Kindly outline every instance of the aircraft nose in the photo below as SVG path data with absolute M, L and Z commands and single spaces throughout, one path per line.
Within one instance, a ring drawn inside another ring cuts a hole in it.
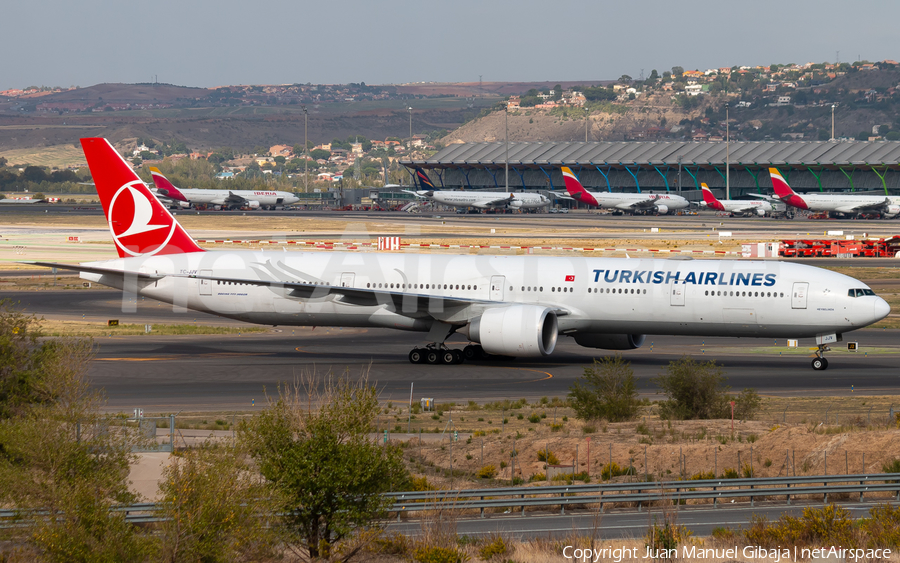
M 890 313 L 891 309 L 890 305 L 881 297 L 877 297 L 873 305 L 873 323 L 884 318 Z

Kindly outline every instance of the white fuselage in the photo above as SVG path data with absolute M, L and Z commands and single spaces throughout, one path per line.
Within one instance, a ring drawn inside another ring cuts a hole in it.
M 191 204 L 198 205 L 224 205 L 229 204 L 229 194 L 242 198 L 248 202 L 256 202 L 261 206 L 272 206 L 289 205 L 300 200 L 290 192 L 262 190 L 231 190 L 181 189 L 180 191 Z
M 776 261 L 627 259 L 612 258 L 349 253 L 345 252 L 213 251 L 194 253 L 120 259 L 96 264 L 108 268 L 154 274 L 215 276 L 220 278 L 297 282 L 418 295 L 456 297 L 468 302 L 450 304 L 436 299 L 426 312 L 416 309 L 413 298 L 407 311 L 387 300 L 377 305 L 360 305 L 344 302 L 341 295 L 327 294 L 303 300 L 291 295 L 290 289 L 181 277 L 166 277 L 152 282 L 125 279 L 126 289 L 179 307 L 265 325 L 353 326 L 428 331 L 433 319 L 462 326 L 488 308 L 522 304 L 536 304 L 557 310 L 559 334 L 574 335 L 589 333 L 731 336 L 804 337 L 847 332 L 870 324 L 885 316 L 890 307 L 877 296 L 848 297 L 848 290 L 867 287 L 849 276 L 809 266 Z M 83 278 L 114 287 L 123 285 L 113 276 L 82 272 Z
M 762 200 L 718 200 L 718 203 L 722 204 L 722 211 L 733 213 L 755 214 L 760 215 L 773 212 L 772 206 L 768 201 Z M 701 202 L 701 205 L 707 206 L 706 202 Z
M 887 199 L 889 206 L 900 206 L 900 197 L 892 196 L 878 196 L 831 194 L 822 194 L 808 193 L 806 194 L 797 194 L 805 203 L 808 210 L 818 212 L 822 211 L 849 214 L 855 214 L 866 211 L 860 207 L 870 207 L 874 208 L 883 207 Z M 789 205 L 793 205 L 790 198 L 783 200 Z M 889 212 L 885 215 L 893 216 L 898 214 Z M 803 207 L 794 205 L 796 207 Z
M 626 211 L 639 210 L 644 206 L 651 209 L 655 207 L 664 206 L 669 210 L 683 209 L 689 206 L 689 202 L 684 198 L 678 195 L 660 194 L 621 193 L 601 192 L 591 192 L 591 194 L 597 201 L 600 208 L 613 208 Z
M 528 209 L 543 207 L 550 204 L 550 200 L 541 194 L 516 192 L 494 192 L 443 190 L 432 192 L 430 199 L 441 204 L 456 207 L 464 207 L 485 208 L 506 207 Z

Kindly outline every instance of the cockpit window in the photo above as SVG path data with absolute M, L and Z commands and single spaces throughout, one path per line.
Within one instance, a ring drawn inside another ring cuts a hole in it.
M 848 290 L 848 296 L 851 297 L 871 296 L 875 296 L 874 291 L 870 289 L 865 289 L 857 288 Z

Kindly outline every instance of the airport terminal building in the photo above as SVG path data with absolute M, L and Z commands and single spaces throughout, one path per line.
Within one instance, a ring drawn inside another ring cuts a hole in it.
M 772 193 L 768 167 L 776 167 L 797 192 L 840 191 L 876 194 L 900 194 L 900 141 L 843 142 L 765 141 L 758 142 L 691 142 L 512 142 L 508 144 L 509 184 L 510 190 L 564 190 L 560 166 L 569 166 L 590 191 L 683 192 L 688 199 L 700 199 L 700 184 L 705 183 L 722 196 L 726 186 L 726 162 L 732 198 L 751 193 Z M 422 167 L 440 189 L 503 189 L 505 185 L 506 142 L 451 144 L 428 159 L 400 161 L 411 173 L 414 167 Z

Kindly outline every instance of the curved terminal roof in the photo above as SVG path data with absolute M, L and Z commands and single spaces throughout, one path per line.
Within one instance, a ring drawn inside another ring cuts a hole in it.
M 509 166 L 534 167 L 570 165 L 626 167 L 635 166 L 676 166 L 680 163 L 685 166 L 704 167 L 720 166 L 726 164 L 726 143 L 722 141 L 710 142 L 509 142 Z M 783 166 L 838 168 L 847 166 L 900 168 L 900 141 L 865 142 L 861 141 L 832 142 L 790 141 L 764 141 L 760 142 L 730 142 L 727 150 L 731 166 Z M 426 168 L 471 167 L 504 167 L 507 145 L 503 142 L 452 144 L 425 160 L 404 160 L 401 164 Z

